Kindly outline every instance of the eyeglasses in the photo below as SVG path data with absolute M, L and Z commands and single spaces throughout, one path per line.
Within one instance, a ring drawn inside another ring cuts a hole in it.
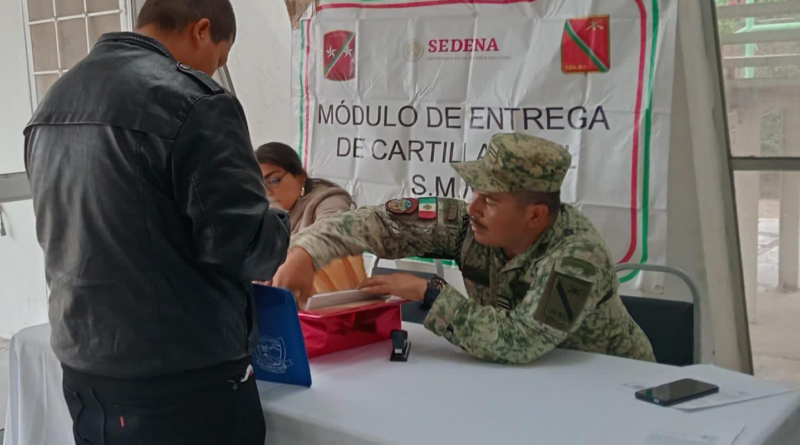
M 289 172 L 284 172 L 283 174 L 278 177 L 274 177 L 267 179 L 264 180 L 264 184 L 267 189 L 271 189 L 276 187 L 280 184 L 282 180 L 288 173 Z

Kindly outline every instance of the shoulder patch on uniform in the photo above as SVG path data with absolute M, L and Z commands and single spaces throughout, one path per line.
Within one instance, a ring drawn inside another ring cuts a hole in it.
M 395 199 L 388 201 L 385 205 L 386 211 L 392 214 L 399 215 L 412 214 L 417 211 L 418 207 L 418 200 L 414 198 L 404 198 L 400 199 Z
M 196 70 L 178 61 L 177 66 L 179 71 L 191 77 L 197 81 L 211 93 L 219 94 L 225 91 L 213 78 L 202 72 Z
M 562 274 L 575 277 L 586 281 L 593 282 L 597 273 L 597 269 L 595 265 L 585 260 L 574 257 L 566 257 L 557 260 L 554 270 Z
M 434 223 L 437 221 L 433 220 L 421 221 L 419 213 L 419 200 L 416 198 L 403 198 L 387 201 L 385 204 L 385 209 L 392 220 L 404 223 Z
M 559 272 L 555 267 L 551 273 L 534 317 L 538 321 L 562 331 L 569 331 L 583 310 L 594 286 L 593 282 Z
M 461 229 L 462 224 L 462 220 L 459 201 L 451 198 L 437 198 L 437 208 L 439 225 L 453 227 Z
M 432 220 L 437 219 L 437 213 L 438 209 L 437 202 L 437 198 L 419 198 L 419 219 Z

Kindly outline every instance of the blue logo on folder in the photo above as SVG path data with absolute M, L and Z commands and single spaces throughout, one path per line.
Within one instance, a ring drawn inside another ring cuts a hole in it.
M 288 290 L 258 285 L 253 285 L 255 302 L 258 316 L 258 324 L 260 335 L 259 342 L 253 357 L 253 363 L 256 379 L 265 381 L 311 387 L 311 374 L 297 308 L 294 297 Z

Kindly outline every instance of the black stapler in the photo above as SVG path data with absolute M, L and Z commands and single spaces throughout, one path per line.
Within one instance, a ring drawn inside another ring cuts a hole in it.
M 411 342 L 408 341 L 408 333 L 404 330 L 392 330 L 392 351 L 390 361 L 395 362 L 407 362 L 409 355 L 411 346 Z

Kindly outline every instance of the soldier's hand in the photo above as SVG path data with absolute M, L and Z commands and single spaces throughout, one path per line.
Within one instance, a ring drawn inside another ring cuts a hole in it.
M 313 294 L 313 282 L 315 273 L 313 260 L 309 254 L 302 248 L 294 248 L 288 252 L 286 260 L 283 265 L 279 268 L 272 281 L 274 286 L 284 288 L 290 290 L 294 295 L 298 303 L 298 307 L 302 309 L 307 301 Z
M 427 286 L 427 280 L 414 275 L 398 273 L 398 274 L 375 276 L 367 279 L 360 284 L 359 290 L 372 293 L 397 296 L 410 301 L 419 301 L 423 299 Z

